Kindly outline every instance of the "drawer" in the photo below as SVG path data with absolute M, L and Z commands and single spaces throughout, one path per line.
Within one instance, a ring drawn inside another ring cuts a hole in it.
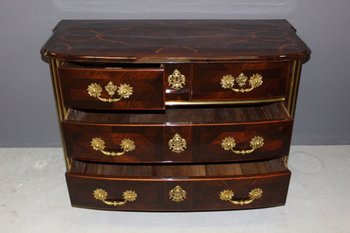
M 291 75 L 292 66 L 292 62 L 274 62 L 262 63 L 248 62 L 246 63 L 207 64 L 194 64 L 193 67 L 192 94 L 192 100 L 213 100 L 234 101 L 238 101 L 242 100 L 247 101 L 257 101 L 286 98 L 287 84 Z
M 143 163 L 180 163 L 203 162 L 238 161 L 257 160 L 268 159 L 288 155 L 292 128 L 292 120 L 286 111 L 282 103 L 276 103 L 250 107 L 193 109 L 169 109 L 161 113 L 152 113 L 135 114 L 123 113 L 117 114 L 84 112 L 76 110 L 70 110 L 67 118 L 63 123 L 63 131 L 68 156 L 73 159 L 90 161 L 124 163 L 136 162 Z
M 61 84 L 64 102 L 67 107 L 83 109 L 129 110 L 143 110 L 164 109 L 165 104 L 163 86 L 164 88 L 163 77 L 163 69 L 159 68 L 123 68 L 113 67 L 109 68 L 99 67 L 92 68 L 88 66 L 87 67 L 67 66 L 60 67 L 58 71 Z
M 233 164 L 189 165 L 159 165 L 155 166 L 143 165 L 113 165 L 73 161 L 70 171 L 66 175 L 72 206 L 114 210 L 151 211 L 190 211 L 213 210 L 246 209 L 285 205 L 290 177 L 290 172 L 285 166 L 281 158 L 267 161 L 251 163 Z

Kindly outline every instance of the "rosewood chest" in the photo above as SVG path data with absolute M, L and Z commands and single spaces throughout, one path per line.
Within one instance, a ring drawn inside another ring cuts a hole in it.
M 66 178 L 72 206 L 113 210 L 158 211 L 188 211 L 242 209 L 276 206 L 285 204 L 291 174 L 287 165 L 301 65 L 308 60 L 311 51 L 296 34 L 294 29 L 286 20 L 63 20 L 56 26 L 51 37 L 42 48 L 41 54 L 50 65 L 67 168 Z

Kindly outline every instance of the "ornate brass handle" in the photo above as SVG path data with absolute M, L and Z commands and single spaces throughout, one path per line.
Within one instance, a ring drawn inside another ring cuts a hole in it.
M 262 197 L 263 193 L 262 189 L 258 188 L 255 188 L 249 192 L 249 197 L 246 199 L 232 200 L 234 193 L 232 190 L 224 190 L 220 192 L 219 196 L 221 201 L 228 201 L 235 205 L 246 205 L 252 203 L 253 201 Z
M 114 206 L 120 206 L 125 204 L 128 202 L 132 202 L 136 200 L 137 198 L 137 194 L 135 191 L 129 190 L 123 192 L 122 196 L 124 200 L 122 201 L 116 201 L 108 200 L 108 194 L 105 190 L 101 189 L 95 189 L 93 192 L 93 197 L 96 199 L 101 201 L 107 205 Z
M 223 89 L 230 89 L 234 91 L 235 92 L 241 92 L 239 93 L 249 92 L 263 84 L 262 76 L 259 74 L 255 74 L 249 77 L 249 78 L 242 73 L 240 73 L 240 75 L 236 78 L 229 74 L 230 75 L 225 75 L 221 78 L 221 82 L 220 83 Z M 235 80 L 240 88 L 233 88 L 235 84 Z M 249 88 L 242 88 L 247 84 L 247 80 L 250 86 Z
M 255 136 L 251 139 L 250 144 L 251 149 L 241 150 L 234 150 L 234 148 L 236 145 L 235 139 L 232 137 L 227 137 L 222 140 L 221 145 L 224 150 L 231 150 L 233 153 L 238 154 L 249 154 L 256 150 L 256 149 L 261 148 L 264 144 L 264 140 L 262 137 L 258 136 Z
M 130 139 L 126 138 L 122 140 L 120 146 L 123 151 L 121 152 L 105 151 L 105 142 L 103 139 L 96 137 L 91 140 L 91 147 L 95 150 L 102 152 L 104 155 L 111 156 L 120 156 L 128 152 L 135 150 L 136 147 L 134 141 Z
M 179 70 L 175 69 L 172 74 L 168 76 L 168 82 L 172 89 L 177 90 L 182 89 L 185 84 L 186 79 L 185 77 Z
M 105 89 L 111 98 L 105 98 L 101 97 L 102 89 L 100 85 L 96 83 L 92 83 L 88 86 L 87 90 L 89 95 L 100 100 L 101 101 L 110 103 L 117 102 L 124 98 L 129 98 L 133 93 L 133 89 L 130 85 L 126 84 L 122 84 L 119 86 L 115 85 L 110 81 L 105 87 Z M 118 98 L 112 98 L 114 95 L 116 91 L 120 97 Z

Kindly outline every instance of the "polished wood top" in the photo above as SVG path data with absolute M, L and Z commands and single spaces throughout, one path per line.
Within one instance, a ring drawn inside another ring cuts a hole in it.
M 307 60 L 311 51 L 296 34 L 294 28 L 285 20 L 62 20 L 55 28 L 51 37 L 42 48 L 41 53 L 45 57 L 75 61 L 125 62 L 148 63 L 158 63 L 212 61 L 269 60 L 298 59 Z

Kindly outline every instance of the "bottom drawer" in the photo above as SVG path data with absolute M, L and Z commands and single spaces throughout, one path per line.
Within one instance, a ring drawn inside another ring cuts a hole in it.
M 66 175 L 71 202 L 73 206 L 99 209 L 141 211 L 193 211 L 259 208 L 284 205 L 286 199 L 290 177 L 290 172 L 285 166 L 281 158 L 267 161 L 250 163 L 232 164 L 186 165 L 118 165 L 91 163 L 73 161 L 71 169 Z

